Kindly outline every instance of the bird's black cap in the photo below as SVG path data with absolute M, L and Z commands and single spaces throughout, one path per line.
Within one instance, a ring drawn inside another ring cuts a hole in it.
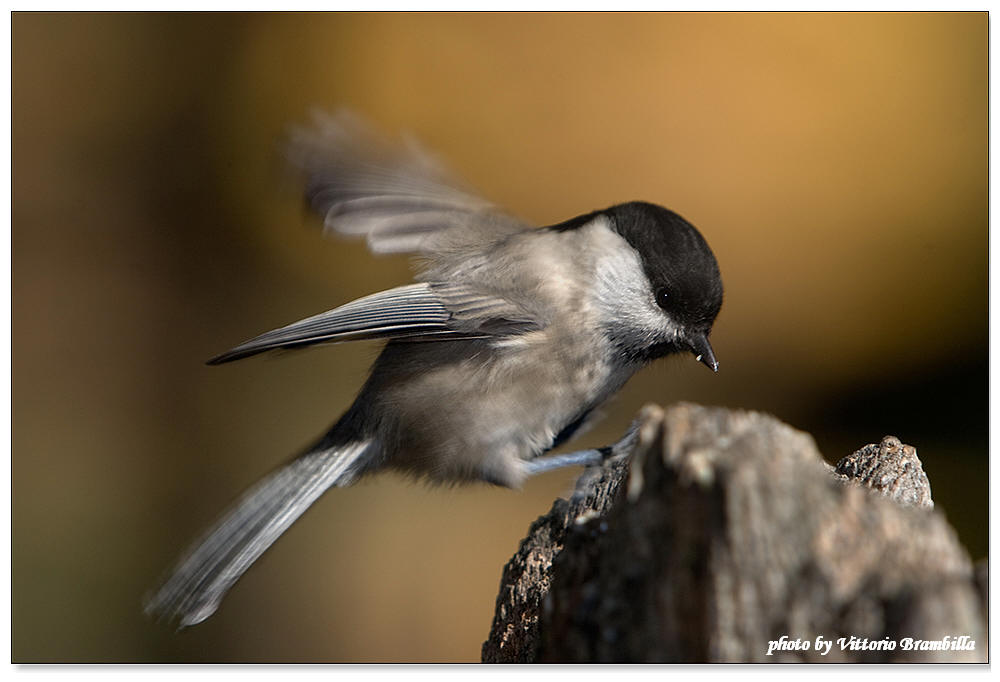
M 580 216 L 549 228 L 562 231 L 580 228 L 602 215 L 609 218 L 612 226 L 638 253 L 645 273 L 650 282 L 658 304 L 686 329 L 688 337 L 686 347 L 711 369 L 717 370 L 718 365 L 708 340 L 708 335 L 722 305 L 723 288 L 717 261 L 707 243 L 697 229 L 677 213 L 656 204 L 634 201 Z M 646 350 L 652 358 L 681 349 L 672 343 L 665 343 Z
M 658 303 L 689 329 L 708 333 L 722 305 L 723 289 L 717 261 L 707 243 L 697 229 L 678 214 L 661 206 L 644 202 L 631 202 L 613 206 L 603 212 L 611 218 L 615 230 L 639 252 L 645 273 L 658 297 Z

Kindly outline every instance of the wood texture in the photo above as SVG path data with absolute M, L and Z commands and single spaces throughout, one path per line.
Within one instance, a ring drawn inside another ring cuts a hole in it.
M 889 436 L 844 458 L 835 469 L 824 462 L 812 438 L 764 414 L 682 404 L 666 410 L 651 405 L 640 413 L 630 455 L 611 459 L 603 468 L 586 472 L 571 500 L 558 500 L 548 514 L 537 520 L 504 571 L 493 627 L 482 653 L 485 662 L 744 662 L 811 661 L 836 662 L 986 661 L 985 583 L 986 563 L 975 568 L 942 514 L 932 508 L 930 488 L 914 449 Z M 826 653 L 816 646 L 817 636 L 832 644 Z M 965 648 L 949 648 L 963 635 Z

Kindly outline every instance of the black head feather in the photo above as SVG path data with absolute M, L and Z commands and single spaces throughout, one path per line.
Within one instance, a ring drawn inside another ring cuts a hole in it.
M 708 333 L 722 305 L 723 287 L 717 262 L 710 248 L 698 230 L 679 215 L 661 206 L 644 202 L 631 202 L 614 206 L 601 212 L 610 218 L 614 228 L 640 255 L 644 271 L 650 282 L 657 298 L 657 303 L 687 328 Z

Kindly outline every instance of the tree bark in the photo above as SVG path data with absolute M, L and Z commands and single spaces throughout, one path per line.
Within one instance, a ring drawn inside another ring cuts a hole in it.
M 764 414 L 682 404 L 668 409 L 644 407 L 630 436 L 619 445 L 626 452 L 585 473 L 570 500 L 557 500 L 550 512 L 536 521 L 504 570 L 493 626 L 482 652 L 484 662 L 757 662 L 802 661 L 845 662 L 986 661 L 985 588 L 989 571 L 984 561 L 975 569 L 941 512 L 933 510 L 929 485 L 914 448 L 889 436 L 850 455 L 833 468 L 823 461 L 812 438 Z

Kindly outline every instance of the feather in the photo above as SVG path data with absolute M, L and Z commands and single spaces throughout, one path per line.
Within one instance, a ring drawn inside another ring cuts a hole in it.
M 195 625 L 212 615 L 227 592 L 260 555 L 332 485 L 348 485 L 359 472 L 359 463 L 370 444 L 364 441 L 310 451 L 278 470 L 249 490 L 190 550 L 159 589 L 145 600 L 146 614 L 179 623 L 181 627 Z
M 265 333 L 209 360 L 208 364 L 220 364 L 271 350 L 295 348 L 316 344 L 380 338 L 419 338 L 423 340 L 443 340 L 449 338 L 522 333 L 540 326 L 526 311 L 509 301 L 496 297 L 479 294 L 461 285 L 420 283 L 399 287 L 361 298 L 334 309 Z
M 354 116 L 343 112 L 335 115 L 316 113 L 313 127 L 293 129 L 287 149 L 288 160 L 305 175 L 307 200 L 324 221 L 324 229 L 338 235 L 364 237 L 373 253 L 432 253 L 443 244 L 438 237 L 457 231 L 469 230 L 483 237 L 498 237 L 529 228 L 525 224 L 503 213 L 492 204 L 459 185 L 438 161 L 411 140 L 403 149 L 390 146 Z

